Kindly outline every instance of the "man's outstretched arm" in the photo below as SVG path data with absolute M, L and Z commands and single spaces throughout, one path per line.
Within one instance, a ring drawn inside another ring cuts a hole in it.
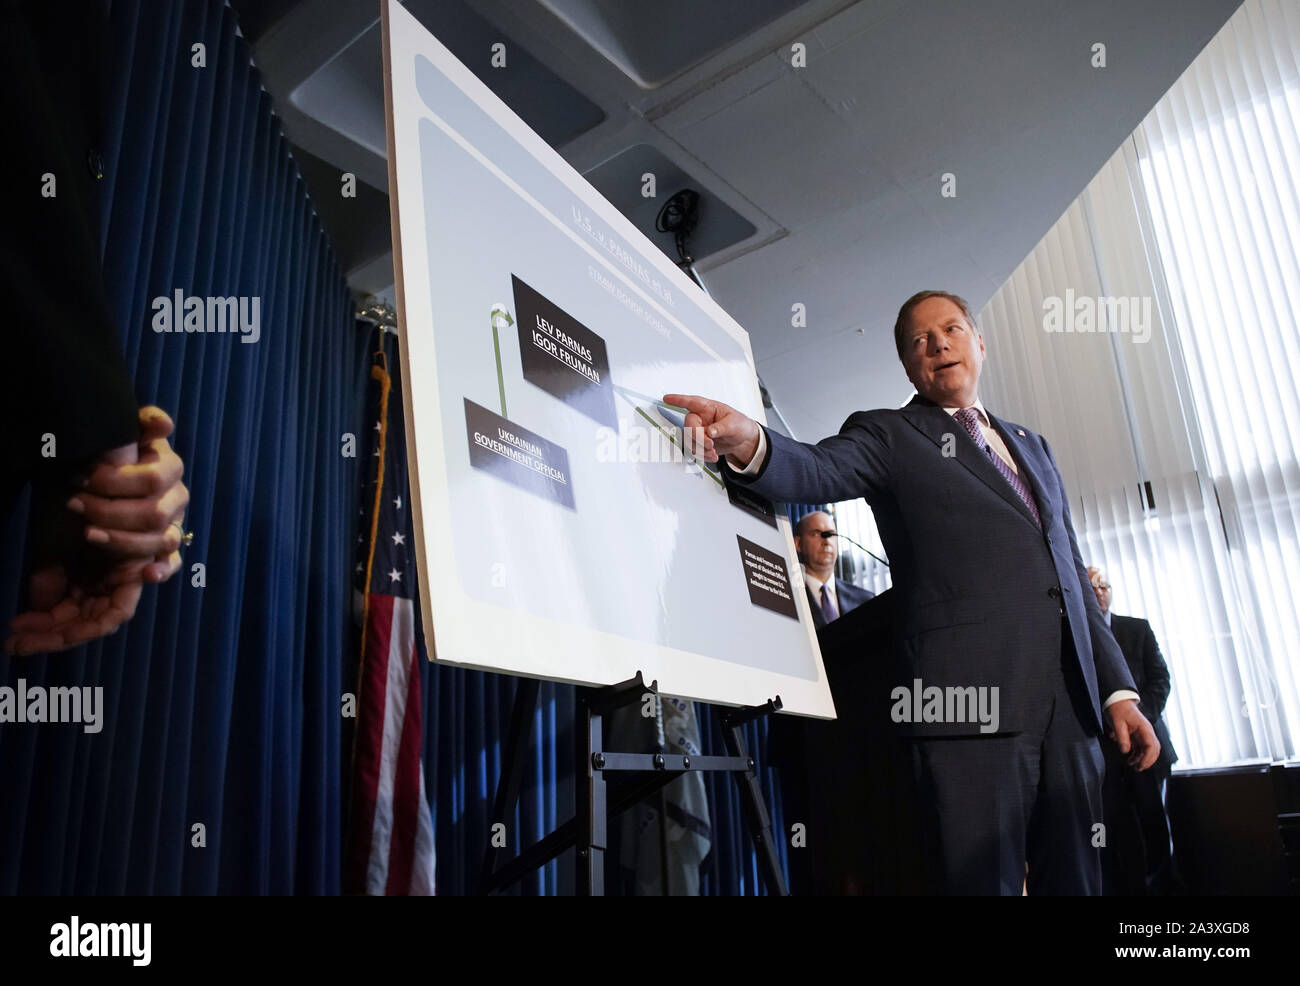
M 769 429 L 762 429 L 755 420 L 719 401 L 692 395 L 668 394 L 664 402 L 687 409 L 685 424 L 687 438 L 700 458 L 713 463 L 725 458 L 725 465 L 763 497 L 784 502 L 836 502 L 868 495 L 881 487 L 890 475 L 891 441 L 875 412 L 857 412 L 845 422 L 839 433 L 814 444 L 801 443 Z

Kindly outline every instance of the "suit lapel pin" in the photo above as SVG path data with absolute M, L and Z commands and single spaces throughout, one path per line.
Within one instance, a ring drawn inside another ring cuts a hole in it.
M 1025 432 L 1021 429 L 1017 429 L 1017 434 L 1021 437 L 1025 437 Z

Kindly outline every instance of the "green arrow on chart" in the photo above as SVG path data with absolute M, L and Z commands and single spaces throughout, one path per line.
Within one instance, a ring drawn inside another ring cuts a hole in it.
M 725 489 L 725 485 L 721 477 L 711 469 L 707 463 L 703 462 L 696 457 L 672 434 L 665 429 L 648 414 L 642 407 L 634 405 L 636 411 L 661 433 L 669 441 L 681 451 L 684 456 L 699 466 L 704 474 L 715 481 L 719 486 Z M 654 402 L 666 407 L 673 407 L 662 402 Z M 622 392 L 623 388 L 616 388 Z
M 628 388 L 613 383 L 613 389 L 625 397 L 648 402 L 656 406 L 668 409 L 685 415 L 690 413 L 689 409 L 669 404 L 661 400 L 637 392 Z
M 502 417 L 508 417 L 507 410 L 499 337 L 499 328 L 504 328 L 514 324 L 514 320 L 503 303 L 497 303 L 492 306 L 491 315 L 492 329 Z M 504 324 L 499 324 L 499 320 L 503 320 Z

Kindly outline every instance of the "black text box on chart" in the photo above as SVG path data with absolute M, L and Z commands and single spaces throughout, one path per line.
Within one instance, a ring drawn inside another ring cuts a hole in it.
M 575 505 L 568 455 L 565 449 L 465 398 L 466 425 L 471 464 L 500 478 L 513 485 L 537 494 L 572 509 Z
M 605 340 L 512 273 L 523 374 L 526 379 L 601 424 L 617 429 L 617 417 Z
M 737 535 L 741 559 L 751 601 L 755 605 L 763 607 L 797 620 L 798 616 L 789 577 L 784 558 L 779 554 Z
M 734 479 L 724 470 L 721 474 L 728 497 L 732 505 L 744 511 L 774 529 L 778 527 L 773 503 L 749 489 L 746 485 Z

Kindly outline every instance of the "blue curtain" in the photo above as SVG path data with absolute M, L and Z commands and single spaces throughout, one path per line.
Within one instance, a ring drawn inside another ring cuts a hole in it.
M 437 849 L 437 886 L 439 894 L 466 894 L 476 892 L 490 829 L 497 782 L 503 767 L 503 750 L 512 715 L 516 678 L 426 663 L 426 736 L 425 759 Z M 513 815 L 505 819 L 509 844 L 505 858 L 526 847 L 573 817 L 573 725 L 576 707 L 574 686 L 544 682 L 533 719 L 520 798 Z M 571 850 L 510 888 L 510 893 L 532 895 L 572 894 L 574 886 L 574 858 Z
M 230 10 L 219 0 L 167 4 L 114 0 L 105 45 L 114 66 L 101 203 L 105 278 L 139 400 L 163 406 L 178 423 L 172 442 L 184 458 L 192 500 L 185 525 L 196 533 L 180 573 L 161 588 L 147 588 L 135 618 L 115 636 L 63 654 L 25 660 L 0 658 L 0 684 L 103 686 L 106 722 L 97 735 L 73 725 L 4 725 L 0 737 L 0 893 L 337 893 L 339 885 L 342 662 L 348 634 L 350 546 L 357 466 L 341 454 L 342 435 L 355 427 L 357 394 L 364 393 L 367 336 L 355 327 L 348 292 Z M 230 335 L 157 334 L 150 327 L 150 301 L 180 289 L 189 296 L 260 297 L 261 337 L 254 345 Z M 18 611 L 26 517 L 22 509 L 9 519 L 0 588 L 6 616 Z M 206 45 L 206 67 L 191 66 L 191 45 Z M 205 565 L 205 586 L 193 585 L 194 564 Z

